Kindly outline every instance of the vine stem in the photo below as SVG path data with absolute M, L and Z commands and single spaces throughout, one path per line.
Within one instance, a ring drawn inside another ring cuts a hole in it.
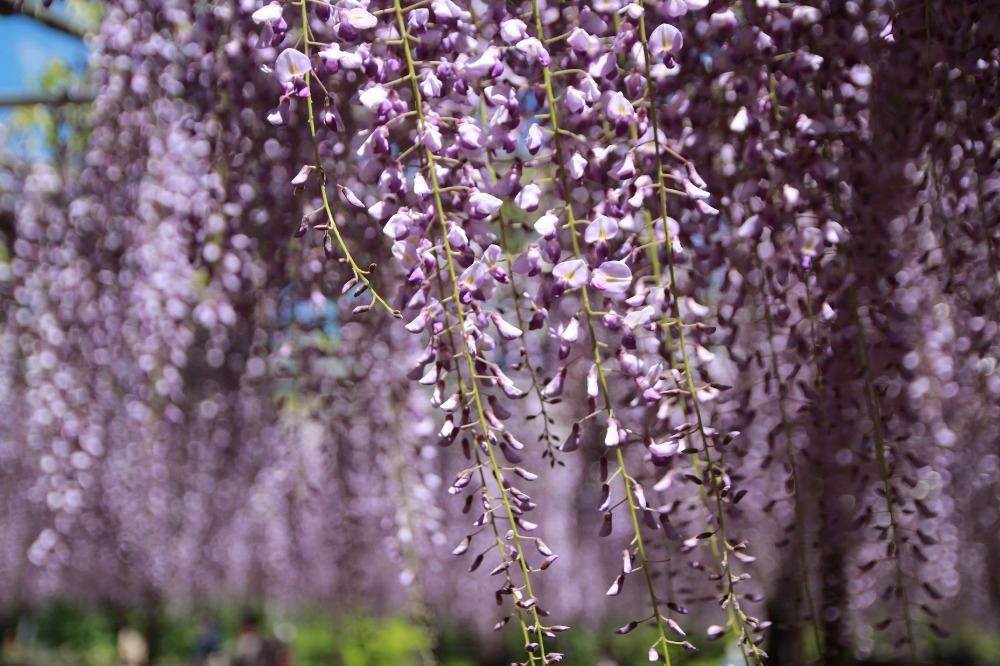
M 651 603 L 658 635 L 657 644 L 662 646 L 665 662 L 670 665 L 669 645 L 674 642 L 667 639 L 663 619 L 654 587 L 636 510 L 636 504 L 626 467 L 621 444 L 615 448 L 616 460 L 622 479 L 635 537 L 635 542 Z M 548 104 L 549 119 L 553 132 L 556 166 L 564 195 L 569 192 L 565 169 L 562 163 L 563 154 L 550 68 L 544 65 L 542 69 Z M 593 314 L 586 285 L 581 288 L 584 311 L 599 381 L 609 419 L 614 416 L 602 358 L 593 322 Z M 577 225 L 571 202 L 565 200 L 574 256 L 579 260 L 583 259 L 579 241 Z M 532 0 L 532 9 L 538 40 L 544 40 L 544 30 L 537 0 Z
M 812 590 L 805 530 L 805 519 L 800 497 L 800 479 L 793 445 L 791 424 L 786 411 L 784 386 L 780 377 L 774 341 L 774 325 L 767 287 L 767 282 L 763 266 L 759 264 L 758 269 L 761 276 L 759 288 L 762 295 L 769 344 L 771 373 L 778 388 L 778 401 L 781 423 L 786 445 L 786 456 L 788 461 L 793 490 L 793 498 L 798 550 L 803 579 L 803 587 L 814 644 L 818 654 L 823 654 L 817 612 Z
M 713 465 L 712 456 L 694 383 L 676 288 L 677 284 L 672 240 L 667 222 L 666 188 L 664 182 L 661 144 L 658 127 L 645 18 L 644 14 L 639 17 L 639 35 L 644 55 L 647 85 L 650 98 L 650 120 L 653 137 L 657 172 L 657 187 L 664 230 L 670 288 L 673 293 L 674 315 L 678 325 L 679 346 L 682 354 L 683 370 L 706 461 L 707 473 L 701 471 L 702 479 L 712 483 L 711 472 Z M 746 628 L 746 616 L 741 609 L 733 585 L 732 571 L 728 553 L 721 553 L 717 537 L 721 539 L 723 548 L 728 548 L 721 496 L 715 492 L 718 532 L 710 537 L 713 552 L 721 561 L 730 603 L 726 604 L 732 628 L 746 660 L 748 646 L 757 664 L 761 664 L 761 655 Z M 701 491 L 703 499 L 707 505 L 706 491 L 703 483 Z M 660 268 L 657 260 L 654 264 L 654 269 Z M 662 285 L 662 276 L 658 283 Z
M 306 97 L 308 121 L 314 153 L 314 161 L 320 187 L 324 210 L 328 220 L 328 229 L 326 233 L 333 232 L 340 248 L 353 271 L 356 278 L 366 286 L 371 293 L 374 301 L 383 307 L 397 319 L 401 319 L 402 315 L 399 311 L 389 305 L 373 286 L 368 276 L 368 272 L 359 267 L 344 240 L 339 230 L 328 195 L 326 186 L 327 176 L 322 164 L 317 136 L 313 102 L 311 93 Z M 301 5 L 301 17 L 303 24 L 303 36 L 304 48 L 308 57 L 309 48 L 312 43 L 309 36 L 310 32 L 306 2 L 302 0 Z M 305 77 L 306 89 L 309 90 L 311 81 L 311 72 L 306 72 Z
M 521 348 L 521 356 L 528 371 L 532 386 L 532 391 L 538 399 L 543 428 L 543 434 L 546 444 L 546 449 L 554 467 L 556 463 L 555 450 L 552 445 L 552 436 L 550 432 L 549 419 L 542 387 L 535 370 L 531 363 L 527 346 L 522 341 Z M 519 328 L 522 332 L 527 328 L 518 304 L 519 293 L 516 287 L 515 277 L 512 270 L 509 276 L 510 286 L 514 299 L 514 311 Z M 498 215 L 498 225 L 500 233 L 500 242 L 508 266 L 512 266 L 512 259 L 508 248 L 509 244 L 507 239 L 505 219 L 501 211 Z M 489 151 L 487 160 L 487 164 L 490 175 L 494 183 L 496 182 L 496 173 L 492 151 Z M 480 106 L 481 122 L 485 123 L 486 119 L 484 103 L 480 99 Z
M 793 497 L 796 526 L 796 534 L 803 579 L 803 586 L 814 644 L 818 655 L 823 655 L 822 634 L 810 579 L 804 515 L 801 504 L 799 476 L 791 434 L 791 427 L 785 405 L 786 394 L 780 379 L 774 340 L 774 325 L 767 280 L 763 262 L 759 262 L 760 281 L 759 290 L 762 294 L 769 343 L 771 372 L 778 387 L 778 402 L 782 428 L 786 444 L 786 456 L 789 464 L 794 493 Z M 774 118 L 779 145 L 784 144 L 784 135 L 779 101 L 777 95 L 777 79 L 768 62 L 766 69 L 769 96 Z M 815 325 L 809 300 L 808 274 L 806 274 L 806 286 L 807 306 L 813 341 L 813 348 L 815 351 Z
M 882 427 L 882 419 L 879 408 L 864 325 L 862 321 L 854 287 L 848 289 L 848 300 L 857 329 L 856 348 L 863 366 L 867 412 L 872 425 L 876 448 L 876 454 L 885 496 L 890 526 L 897 585 L 900 591 L 911 661 L 913 665 L 919 664 L 912 619 L 902 563 L 898 521 L 896 517 L 894 497 L 885 451 L 886 444 Z
M 493 477 L 499 488 L 502 502 L 513 533 L 513 540 L 524 579 L 525 589 L 530 598 L 534 597 L 527 563 L 524 557 L 520 536 L 493 447 L 489 440 L 489 426 L 485 416 L 482 397 L 476 380 L 475 361 L 463 334 L 462 352 L 469 370 L 473 399 L 482 433 L 482 443 L 488 455 Z M 426 145 L 424 149 L 446 254 L 456 313 L 460 325 L 464 325 L 465 315 L 461 300 L 452 247 L 448 237 L 447 223 L 433 153 Z M 400 0 L 394 0 L 394 7 L 399 31 L 402 37 L 404 53 L 411 85 L 411 90 L 421 132 L 426 124 L 416 72 L 404 19 L 404 13 Z M 539 647 L 540 657 L 529 651 L 528 656 L 533 665 L 539 658 L 543 663 L 547 660 L 542 626 L 538 615 L 537 604 L 533 604 L 530 610 Z M 502 548 L 500 557 L 504 557 Z M 461 387 L 464 394 L 466 387 Z
M 890 529 L 893 551 L 891 558 L 894 562 L 897 584 L 900 592 L 909 651 L 912 664 L 919 664 L 912 618 L 902 563 L 902 551 L 898 534 L 898 523 L 895 513 L 895 503 L 891 483 L 891 477 L 885 454 L 885 441 L 879 404 L 876 392 L 866 333 L 861 317 L 855 285 L 847 287 L 848 306 L 857 328 L 857 333 L 855 349 L 863 368 L 865 391 L 866 411 L 873 429 L 876 453 L 890 524 Z M 807 276 L 806 291 L 808 312 L 815 350 L 816 339 L 814 320 Z M 838 189 L 834 188 L 830 194 L 834 210 L 842 215 L 842 208 Z M 945 252 L 951 256 L 950 234 L 944 224 Z M 940 184 L 936 172 L 936 162 L 931 160 L 932 175 L 940 198 Z M 827 114 L 829 95 L 823 94 L 819 98 L 822 111 Z M 830 143 L 826 142 L 822 148 L 825 158 L 832 159 Z M 932 109 L 937 103 L 938 90 L 935 84 L 932 102 Z M 930 23 L 926 25 L 927 47 L 930 48 Z M 849 254 L 844 255 L 849 268 L 853 272 L 853 263 Z M 929 18 L 929 0 L 925 0 L 925 18 Z M 949 261 L 949 283 L 953 278 L 951 265 Z M 932 76 L 932 67 L 928 61 L 928 75 Z M 818 386 L 822 387 L 822 374 L 818 378 Z

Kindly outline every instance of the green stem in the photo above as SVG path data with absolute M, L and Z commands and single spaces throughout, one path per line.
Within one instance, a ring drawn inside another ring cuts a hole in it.
M 351 267 L 356 278 L 366 286 L 371 293 L 374 301 L 382 306 L 396 318 L 402 318 L 402 314 L 390 306 L 372 285 L 368 275 L 369 271 L 362 270 L 355 261 L 339 230 L 326 189 L 327 176 L 322 164 L 318 143 L 312 95 L 306 96 L 307 104 L 308 123 L 314 151 L 314 163 L 320 186 L 324 210 L 328 221 L 328 229 L 326 233 L 332 231 L 344 256 Z M 307 56 L 311 42 L 309 36 L 308 18 L 306 2 L 301 2 L 301 8 L 302 16 L 304 49 Z M 311 78 L 311 72 L 307 72 L 305 76 L 306 88 L 310 88 Z
M 801 500 L 798 468 L 793 444 L 791 424 L 786 411 L 784 385 L 779 374 L 779 369 L 774 342 L 775 331 L 764 268 L 759 264 L 758 269 L 761 277 L 759 288 L 762 295 L 769 345 L 771 374 L 778 388 L 778 402 L 782 428 L 786 445 L 786 456 L 789 466 L 792 484 L 796 534 L 800 564 L 803 580 L 803 586 L 814 644 L 818 655 L 823 653 L 817 610 L 812 593 L 806 536 L 806 523 Z
M 857 329 L 856 346 L 864 371 L 865 394 L 867 411 L 873 430 L 876 452 L 888 513 L 893 551 L 891 559 L 894 561 L 897 584 L 900 592 L 911 661 L 914 665 L 919 664 L 904 572 L 902 564 L 898 521 L 896 517 L 894 494 L 890 481 L 890 474 L 885 453 L 886 445 L 880 412 L 864 325 L 862 321 L 854 287 L 848 288 L 848 298 Z
M 523 553 L 521 539 L 494 449 L 489 440 L 490 429 L 484 413 L 483 402 L 478 382 L 474 378 L 476 374 L 473 355 L 463 334 L 462 339 L 462 353 L 470 373 L 472 396 L 481 430 L 482 443 L 488 455 L 493 478 L 499 489 L 505 512 L 508 519 L 525 585 L 525 590 L 530 598 L 534 597 L 527 563 Z M 425 146 L 425 152 L 434 200 L 443 240 L 457 319 L 460 324 L 465 321 L 465 313 L 461 301 L 452 247 L 448 238 L 447 222 L 438 181 L 434 153 Z M 414 64 L 400 0 L 393 0 L 398 28 L 403 38 L 404 53 L 411 85 L 413 101 L 418 117 L 420 131 L 424 129 L 426 123 Z M 535 603 L 530 609 L 540 654 L 529 653 L 530 662 L 534 664 L 539 658 L 543 664 L 546 659 L 543 630 Z M 501 557 L 506 558 L 500 542 Z M 462 386 L 462 393 L 466 393 L 466 388 Z
M 644 15 L 639 18 L 639 32 L 645 60 L 646 76 L 650 97 L 650 120 L 654 143 L 657 168 L 657 187 L 664 230 L 670 288 L 673 292 L 674 317 L 678 323 L 678 341 L 682 356 L 682 367 L 702 444 L 702 452 L 705 457 L 706 471 L 700 471 L 701 478 L 708 483 L 713 483 L 711 471 L 714 467 L 711 450 L 697 397 L 687 346 L 685 328 L 682 323 L 678 296 L 676 292 L 677 284 L 672 240 L 667 219 L 666 189 L 663 176 L 662 151 L 658 128 L 655 100 L 652 85 L 651 63 Z M 727 606 L 731 626 L 746 660 L 748 645 L 756 663 L 761 664 L 761 655 L 747 629 L 746 616 L 741 609 L 733 585 L 733 577 L 728 553 L 720 553 L 718 539 L 722 542 L 724 548 L 728 548 L 722 500 L 716 491 L 716 516 L 718 520 L 718 531 L 710 537 L 711 547 L 716 557 L 721 559 L 724 583 L 729 599 Z M 704 482 L 701 487 L 704 500 L 705 486 Z
M 659 601 L 656 595 L 641 533 L 636 505 L 621 446 L 616 446 L 615 450 L 617 466 L 621 475 L 635 537 L 635 541 L 651 604 L 658 635 L 657 644 L 662 646 L 665 662 L 669 665 L 671 661 L 668 646 L 674 642 L 667 639 Z M 546 92 L 549 120 L 553 133 L 556 166 L 564 195 L 570 191 L 565 168 L 562 162 L 564 155 L 561 143 L 561 135 L 556 110 L 556 101 L 549 67 L 545 65 L 542 69 Z M 602 358 L 593 321 L 593 312 L 590 303 L 587 287 L 583 286 L 581 290 L 585 316 L 599 381 L 609 419 L 614 416 Z M 574 255 L 579 260 L 583 259 L 576 222 L 571 202 L 567 199 L 565 203 Z M 544 30 L 537 0 L 532 0 L 533 15 L 538 39 L 544 41 Z

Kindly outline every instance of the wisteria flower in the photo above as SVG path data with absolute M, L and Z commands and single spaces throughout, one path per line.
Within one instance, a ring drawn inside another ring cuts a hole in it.
M 518 42 L 527 38 L 527 27 L 525 23 L 519 19 L 509 19 L 503 22 L 500 27 L 500 36 L 505 42 L 512 43 Z
M 431 10 L 437 22 L 446 22 L 451 20 L 455 20 L 461 17 L 462 11 L 458 5 L 450 0 L 434 0 L 431 4 Z
M 683 181 L 683 186 L 687 195 L 691 198 L 696 199 L 705 199 L 711 197 L 710 193 L 694 184 L 690 179 L 686 178 Z
M 465 62 L 460 69 L 463 76 L 469 80 L 477 80 L 489 76 L 496 76 L 503 71 L 503 65 L 499 49 L 493 46 L 490 46 L 476 58 Z
M 634 152 L 630 150 L 626 154 L 621 163 L 614 171 L 614 176 L 621 180 L 627 180 L 632 178 L 637 174 L 634 158 Z
M 470 210 L 470 214 L 473 218 L 484 219 L 494 214 L 501 209 L 503 203 L 501 199 L 492 195 L 476 190 L 469 198 Z
M 477 291 L 485 284 L 489 274 L 488 270 L 482 262 L 477 260 L 464 270 L 459 279 L 459 285 L 463 291 Z
M 613 417 L 607 419 L 606 426 L 606 432 L 604 442 L 605 446 L 609 448 L 617 447 L 625 441 L 626 436 L 617 419 Z
M 575 52 L 591 56 L 596 55 L 600 47 L 600 40 L 581 28 L 575 28 L 568 37 L 567 42 Z
M 377 18 L 365 9 L 360 7 L 355 7 L 342 12 L 342 20 L 348 23 L 354 28 L 358 30 L 364 30 L 376 27 L 377 23 Z
M 325 61 L 327 71 L 335 73 L 341 69 L 348 70 L 358 70 L 363 68 L 365 59 L 362 51 L 357 48 L 353 48 L 348 50 L 342 50 L 338 43 L 331 43 L 317 54 Z
M 605 215 L 599 215 L 596 219 L 589 223 L 584 232 L 584 238 L 587 243 L 597 243 L 603 241 L 607 241 L 616 238 L 619 232 L 619 227 L 617 222 L 612 218 Z
M 515 204 L 524 211 L 531 212 L 537 209 L 540 202 L 541 188 L 537 183 L 528 183 L 515 197 Z
M 305 84 L 305 76 L 313 70 L 310 59 L 300 51 L 290 48 L 284 50 L 278 57 L 275 63 L 275 74 L 287 94 L 296 91 L 305 91 L 305 96 L 308 96 L 308 89 Z
M 579 288 L 583 287 L 587 284 L 589 277 L 589 270 L 585 262 L 580 259 L 571 259 L 557 265 L 553 268 L 552 275 L 557 281 L 557 285 L 561 286 L 562 290 Z
M 512 269 L 516 273 L 533 277 L 541 272 L 541 252 L 538 243 L 531 243 L 526 251 L 515 258 L 512 265 Z
M 566 91 L 563 98 L 563 102 L 568 110 L 573 113 L 580 113 L 586 109 L 587 105 L 583 92 L 576 88 L 571 86 Z
M 366 109 L 372 112 L 381 112 L 387 102 L 388 96 L 388 90 L 383 86 L 376 84 L 359 93 L 359 100 Z
M 628 266 L 622 261 L 606 261 L 594 270 L 591 282 L 593 287 L 610 295 L 620 295 L 626 293 L 631 285 L 632 279 L 632 273 Z
M 583 178 L 587 165 L 587 160 L 579 152 L 574 152 L 570 158 L 568 168 L 569 174 L 573 180 L 580 180 Z
M 427 123 L 424 127 L 421 138 L 423 145 L 434 154 L 440 153 L 443 147 L 443 138 L 439 128 L 435 124 Z
M 263 47 L 276 47 L 284 40 L 288 27 L 282 16 L 283 6 L 278 2 L 271 2 L 255 11 L 251 17 L 254 22 L 265 26 L 260 39 L 259 45 Z
M 388 221 L 384 226 L 383 230 L 386 235 L 396 240 L 404 240 L 409 234 L 414 224 L 414 220 L 408 208 L 403 208 L 390 217 Z
M 420 83 L 420 91 L 423 96 L 429 98 L 436 98 L 442 96 L 443 86 L 442 81 L 437 77 L 433 71 L 428 71 Z
M 678 54 L 683 44 L 683 37 L 681 32 L 675 27 L 669 24 L 665 23 L 659 26 L 649 35 L 648 46 L 650 54 L 655 57 L 659 57 Z
M 543 134 L 541 126 L 537 124 L 533 124 L 528 129 L 525 143 L 525 147 L 531 155 L 535 155 L 538 151 L 541 145 L 543 137 Z
M 502 338 L 509 341 L 521 337 L 523 333 L 522 330 L 511 324 L 502 318 L 498 313 L 495 312 L 491 314 L 491 319 L 497 329 L 499 335 Z
M 282 19 L 283 7 L 280 2 L 272 2 L 265 5 L 254 12 L 251 17 L 254 22 L 258 24 L 269 24 Z
M 592 64 L 588 70 L 589 75 L 595 79 L 614 80 L 618 75 L 619 70 L 617 59 L 613 53 L 604 53 Z
M 553 210 L 548 210 L 534 225 L 535 231 L 547 239 L 551 239 L 555 238 L 557 231 L 559 222 L 558 217 Z
M 529 62 L 537 62 L 543 66 L 547 66 L 551 63 L 549 54 L 540 41 L 536 38 L 528 38 L 520 40 L 516 45 L 516 49 L 520 52 L 525 55 Z
M 504 260 L 503 252 L 498 245 L 492 244 L 483 252 L 482 261 L 489 271 L 492 277 L 499 282 L 505 284 L 509 283 L 509 277 L 506 271 L 501 264 Z

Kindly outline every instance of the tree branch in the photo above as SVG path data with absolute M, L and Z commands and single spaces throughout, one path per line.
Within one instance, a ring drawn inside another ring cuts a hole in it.
M 61 106 L 71 104 L 88 104 L 94 100 L 94 95 L 90 93 L 76 93 L 67 91 L 59 93 L 32 93 L 20 95 L 0 96 L 0 108 L 38 105 Z M 1 3 L 7 0 L 0 0 Z
M 81 39 L 86 36 L 86 31 L 63 18 L 51 12 L 32 3 L 27 3 L 16 0 L 0 0 L 0 15 L 21 15 L 33 19 L 50 28 Z

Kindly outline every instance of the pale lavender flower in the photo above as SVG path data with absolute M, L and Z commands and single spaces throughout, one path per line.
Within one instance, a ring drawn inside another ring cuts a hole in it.
M 425 7 L 421 7 L 410 11 L 408 15 L 407 22 L 408 29 L 415 35 L 423 34 L 426 30 L 427 23 L 430 17 L 430 11 Z
M 606 261 L 594 270 L 591 282 L 593 287 L 610 295 L 620 295 L 626 293 L 632 283 L 632 273 L 628 266 L 622 261 Z
M 650 321 L 655 314 L 655 309 L 648 305 L 638 310 L 634 310 L 626 315 L 623 321 L 623 326 L 633 330 L 645 325 Z
M 477 260 L 464 270 L 459 279 L 459 286 L 464 291 L 476 291 L 482 288 L 485 284 L 489 274 L 487 268 L 482 262 Z
M 503 393 L 510 399 L 518 399 L 525 394 L 514 385 L 513 381 L 503 373 L 499 366 L 495 364 L 491 364 L 490 369 Z
M 494 214 L 499 211 L 503 204 L 502 200 L 490 194 L 476 190 L 469 196 L 470 214 L 473 218 L 484 219 Z
M 528 183 L 515 197 L 515 204 L 524 211 L 531 212 L 537 209 L 540 202 L 541 188 L 537 183 Z
M 491 319 L 495 326 L 501 338 L 508 341 L 521 337 L 523 333 L 522 330 L 511 324 L 502 318 L 498 313 L 495 312 L 491 314 Z
M 251 17 L 254 22 L 258 24 L 270 24 L 282 18 L 283 8 L 281 2 L 271 2 L 255 11 Z
M 497 244 L 492 244 L 484 251 L 481 259 L 493 278 L 499 282 L 505 284 L 509 283 L 509 277 L 506 271 L 501 265 L 504 260 L 503 252 Z
M 383 230 L 386 235 L 395 240 L 402 240 L 408 237 L 414 224 L 413 218 L 408 208 L 401 208 L 398 212 L 391 216 L 384 226 Z
M 556 374 L 546 385 L 542 391 L 542 396 L 546 398 L 551 399 L 558 397 L 562 394 L 567 371 L 566 367 L 564 366 L 558 370 Z
M 617 237 L 619 230 L 618 224 L 614 219 L 604 215 L 599 215 L 596 219 L 589 223 L 584 232 L 584 240 L 589 243 L 594 243 L 611 240 Z
M 289 48 L 284 50 L 277 58 L 275 64 L 275 74 L 287 93 L 305 89 L 305 75 L 312 71 L 311 61 L 306 55 L 297 50 Z
M 359 199 L 351 189 L 343 185 L 339 185 L 339 191 L 341 196 L 346 202 L 355 207 L 363 210 L 365 207 L 364 203 Z
M 535 223 L 534 227 L 535 231 L 547 239 L 555 238 L 557 232 L 559 221 L 555 211 L 550 209 Z
M 482 53 L 474 59 L 466 62 L 461 66 L 461 72 L 464 77 L 469 80 L 477 80 L 489 76 L 495 76 L 504 70 L 499 49 L 494 46 L 490 46 Z
M 428 71 L 421 82 L 420 85 L 421 94 L 425 97 L 430 98 L 436 98 L 441 96 L 443 88 L 443 82 L 437 77 L 433 71 Z
M 294 186 L 301 186 L 305 184 L 309 176 L 316 168 L 312 165 L 304 165 L 294 178 L 289 182 Z
M 446 22 L 450 20 L 454 20 L 460 18 L 462 14 L 461 8 L 451 0 L 434 0 L 431 4 L 431 10 L 437 22 Z
M 602 93 L 600 88 L 593 77 L 589 75 L 585 75 L 580 81 L 578 85 L 579 88 L 584 95 L 585 101 L 589 104 L 595 104 L 600 98 Z
M 458 142 L 461 147 L 470 151 L 478 151 L 482 146 L 482 129 L 476 122 L 464 120 L 461 120 L 457 125 Z
M 567 42 L 574 51 L 591 56 L 596 55 L 600 47 L 600 43 L 599 39 L 581 28 L 575 28 L 568 37 Z
M 624 439 L 623 433 L 619 425 L 618 420 L 613 417 L 609 417 L 606 422 L 606 430 L 604 442 L 606 447 L 611 448 L 619 446 Z
M 634 159 L 634 153 L 630 150 L 626 154 L 621 163 L 615 171 L 614 173 L 615 177 L 621 180 L 627 180 L 633 178 L 636 174 L 636 169 Z
M 360 7 L 356 7 L 341 12 L 341 21 L 347 23 L 353 28 L 360 30 L 370 29 L 376 27 L 377 23 L 377 18 L 365 9 Z
M 527 38 L 527 27 L 525 23 L 519 19 L 509 19 L 503 22 L 500 27 L 500 36 L 505 42 L 512 43 L 518 42 Z
M 626 377 L 636 377 L 642 372 L 643 364 L 641 360 L 633 354 L 620 349 L 617 355 L 619 364 L 619 368 Z
M 629 3 L 620 9 L 618 13 L 621 15 L 626 15 L 633 21 L 637 20 L 645 13 L 643 8 L 640 4 L 634 3 Z
M 551 63 L 549 54 L 540 41 L 536 38 L 528 38 L 520 40 L 516 45 L 516 49 L 525 55 L 529 62 L 537 62 L 543 66 L 547 66 Z
M 664 22 L 649 35 L 648 46 L 651 55 L 657 57 L 677 54 L 683 46 L 683 37 L 681 32 L 675 27 Z
M 543 134 L 541 126 L 537 124 L 534 124 L 529 127 L 525 143 L 527 151 L 534 156 L 538 151 L 541 145 L 543 138 Z
M 459 224 L 451 224 L 447 236 L 448 243 L 454 248 L 458 249 L 462 249 L 468 246 L 468 238 L 464 229 Z
M 438 154 L 442 150 L 443 144 L 443 139 L 439 128 L 435 125 L 429 123 L 425 125 L 421 138 L 421 141 L 425 147 L 431 151 L 431 153 Z
M 616 57 L 613 53 L 604 53 L 588 69 L 588 73 L 595 79 L 601 79 L 612 80 L 617 77 L 619 70 Z
M 563 289 L 568 289 L 581 288 L 587 284 L 589 277 L 589 270 L 583 260 L 579 259 L 572 259 L 563 262 L 557 265 L 553 269 L 552 274 L 556 279 Z
M 381 85 L 375 84 L 359 93 L 359 100 L 364 108 L 374 113 L 381 113 L 387 103 L 389 91 Z
M 710 197 L 710 193 L 694 184 L 690 179 L 686 178 L 683 181 L 683 186 L 687 195 L 694 199 L 705 199 Z
M 582 91 L 574 87 L 570 86 L 565 92 L 563 99 L 563 103 L 570 112 L 575 113 L 580 113 L 586 109 L 587 105 Z
M 579 152 L 574 152 L 570 158 L 568 168 L 570 177 L 575 180 L 581 180 L 585 172 L 587 165 L 587 161 Z
M 516 273 L 530 276 L 534 276 L 541 272 L 541 252 L 537 243 L 531 243 L 526 251 L 517 257 L 516 257 L 511 267 Z

